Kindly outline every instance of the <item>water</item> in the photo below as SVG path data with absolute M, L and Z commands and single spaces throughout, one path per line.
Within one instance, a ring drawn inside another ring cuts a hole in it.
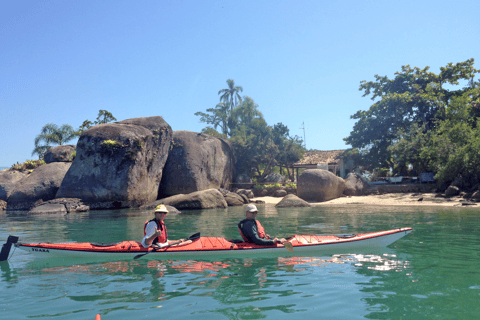
M 87 263 L 77 261 L 35 259 L 29 254 L 17 249 L 8 262 L 0 263 L 0 319 L 94 319 L 99 312 L 104 320 L 121 319 L 298 319 L 477 319 L 479 314 L 480 272 L 478 266 L 480 251 L 480 210 L 470 208 L 443 208 L 375 207 L 355 207 L 300 208 L 290 209 L 260 208 L 259 219 L 271 235 L 286 236 L 293 234 L 356 233 L 411 226 L 414 231 L 381 252 L 293 258 L 257 258 L 241 257 L 223 260 L 175 261 L 128 260 L 124 261 Z M 53 242 L 81 241 L 110 242 L 142 238 L 144 221 L 152 216 L 149 212 L 129 211 L 98 211 L 71 216 L 0 215 L 0 237 L 2 244 L 9 234 L 20 236 L 24 242 L 48 241 Z M 241 207 L 222 210 L 208 210 L 167 215 L 166 221 L 171 239 L 184 238 L 199 231 L 205 236 L 222 236 L 238 239 L 237 222 L 243 218 Z

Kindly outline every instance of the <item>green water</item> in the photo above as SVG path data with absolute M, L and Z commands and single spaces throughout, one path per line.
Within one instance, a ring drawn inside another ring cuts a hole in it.
M 328 256 L 288 258 L 250 258 L 246 256 L 226 260 L 172 261 L 131 260 L 110 262 L 83 263 L 79 261 L 43 260 L 17 249 L 8 262 L 0 263 L 0 319 L 94 319 L 99 312 L 103 319 L 304 319 L 477 319 L 480 312 L 480 271 L 478 267 L 480 246 L 480 210 L 467 208 L 360 207 L 326 207 L 291 209 L 260 208 L 259 219 L 271 235 L 287 236 L 292 234 L 353 233 L 376 231 L 409 226 L 415 230 L 383 251 L 370 254 L 366 252 Z M 24 242 L 48 241 L 53 242 L 111 242 L 143 238 L 143 222 L 152 214 L 138 211 L 97 211 L 79 215 L 63 216 L 0 215 L 0 237 L 2 244 L 9 234 L 20 236 Z M 237 222 L 243 218 L 242 208 L 231 208 L 223 210 L 207 210 L 168 215 L 166 219 L 170 239 L 185 238 L 197 231 L 204 236 L 221 236 L 238 239 Z

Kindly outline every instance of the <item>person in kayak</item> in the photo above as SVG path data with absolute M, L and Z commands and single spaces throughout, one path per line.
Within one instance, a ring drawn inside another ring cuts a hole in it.
M 245 242 L 254 243 L 258 245 L 273 245 L 277 243 L 283 243 L 287 240 L 283 239 L 272 238 L 267 234 L 266 234 L 264 229 L 260 223 L 256 218 L 258 211 L 256 206 L 252 204 L 246 205 L 246 219 L 239 222 L 238 227 L 241 235 Z
M 144 228 L 144 237 L 141 242 L 143 247 L 147 248 L 153 245 L 160 248 L 167 246 L 169 242 L 168 239 L 168 235 L 166 226 L 164 222 L 164 219 L 167 213 L 168 215 L 168 210 L 165 205 L 161 204 L 154 209 L 155 218 L 145 223 Z M 185 240 L 181 239 L 182 243 Z

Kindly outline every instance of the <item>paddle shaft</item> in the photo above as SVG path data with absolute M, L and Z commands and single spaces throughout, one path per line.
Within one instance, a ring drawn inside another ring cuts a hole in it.
M 176 241 L 168 244 L 165 246 L 161 248 L 155 248 L 152 250 L 145 253 L 141 254 L 135 256 L 134 259 L 137 259 L 142 257 L 152 252 L 154 252 L 160 249 L 167 248 L 169 247 L 180 243 L 184 241 L 179 240 L 181 241 Z M 192 235 L 186 240 L 194 240 L 200 238 L 200 233 L 197 233 Z

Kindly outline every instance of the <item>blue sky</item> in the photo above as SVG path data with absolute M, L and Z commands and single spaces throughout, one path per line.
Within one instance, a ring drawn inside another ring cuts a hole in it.
M 433 72 L 438 73 L 441 66 L 476 58 L 476 67 L 480 69 L 480 0 L 443 1 L 439 0 L 393 1 L 197 1 L 107 1 L 64 1 L 18 0 L 0 2 L 0 167 L 35 158 L 31 153 L 34 147 L 34 139 L 46 123 L 69 124 L 76 128 L 86 119 L 94 121 L 100 109 L 109 110 L 118 120 L 160 115 L 176 130 L 200 131 L 205 126 L 194 113 L 213 107 L 219 102 L 218 90 L 226 88 L 226 80 L 231 78 L 257 103 L 268 124 L 282 123 L 288 126 L 291 134 L 303 137 L 302 123 L 304 123 L 307 149 L 329 150 L 349 148 L 342 139 L 348 136 L 355 122 L 349 116 L 360 110 L 367 110 L 373 102 L 357 90 L 361 80 L 374 80 L 374 74 L 391 77 L 405 65 L 420 67 L 430 66 Z

